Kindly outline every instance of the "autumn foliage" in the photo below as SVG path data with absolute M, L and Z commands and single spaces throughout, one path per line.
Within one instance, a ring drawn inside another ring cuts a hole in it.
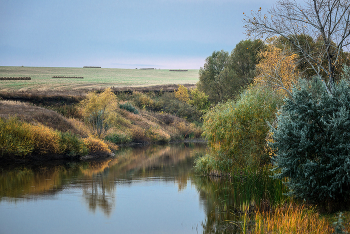
M 204 134 L 207 139 L 213 156 L 220 161 L 226 161 L 228 164 L 242 166 L 257 166 L 265 163 L 270 159 L 266 151 L 266 136 L 269 130 L 268 122 L 274 120 L 278 106 L 282 104 L 281 98 L 278 94 L 267 87 L 257 86 L 250 86 L 240 97 L 237 101 L 231 101 L 218 105 L 207 113 L 204 117 Z
M 296 60 L 298 57 L 298 55 L 289 53 L 283 50 L 272 45 L 268 45 L 267 50 L 260 52 L 259 56 L 261 57 L 260 63 L 256 65 L 257 75 L 254 80 L 257 83 L 261 83 L 270 87 L 275 90 L 283 90 L 288 96 L 291 92 L 292 85 L 298 81 L 299 75 L 298 71 L 296 69 Z

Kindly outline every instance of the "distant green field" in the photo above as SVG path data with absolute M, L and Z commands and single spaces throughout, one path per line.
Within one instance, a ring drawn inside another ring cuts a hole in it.
M 121 69 L 111 68 L 73 68 L 51 67 L 22 67 L 0 66 L 0 77 L 31 77 L 31 80 L 15 80 L 11 81 L 7 80 L 0 80 L 0 90 L 64 90 L 89 89 L 111 87 L 144 86 L 174 84 L 195 84 L 199 81 L 198 69 L 189 70 L 184 72 L 176 72 L 162 69 L 162 70 Z M 65 76 L 84 77 L 84 79 L 52 78 L 54 76 Z

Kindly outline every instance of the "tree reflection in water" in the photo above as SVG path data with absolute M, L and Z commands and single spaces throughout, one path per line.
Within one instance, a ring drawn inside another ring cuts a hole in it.
M 9 201 L 17 202 L 23 200 L 51 196 L 55 196 L 63 189 L 71 187 L 82 189 L 82 195 L 91 212 L 95 212 L 100 209 L 106 216 L 110 216 L 116 204 L 116 189 L 118 183 L 126 183 L 131 184 L 140 179 L 155 178 L 165 181 L 174 181 L 178 186 L 178 190 L 180 191 L 187 187 L 187 184 L 191 177 L 193 162 L 196 152 L 204 152 L 207 148 L 202 144 L 181 144 L 179 145 L 170 145 L 162 146 L 156 145 L 139 148 L 128 148 L 122 149 L 117 153 L 115 158 L 99 161 L 79 163 L 66 163 L 58 165 L 48 165 L 42 166 L 24 165 L 8 168 L 0 168 L 0 203 L 2 199 Z

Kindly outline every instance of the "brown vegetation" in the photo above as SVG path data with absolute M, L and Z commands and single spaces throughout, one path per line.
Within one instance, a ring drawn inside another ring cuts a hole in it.
M 63 132 L 69 131 L 76 134 L 80 134 L 80 131 L 74 127 L 74 125 L 68 119 L 54 111 L 50 110 L 30 104 L 16 101 L 0 101 L 0 117 L 7 118 L 12 116 L 16 116 L 20 119 L 27 122 L 32 123 L 40 123 L 53 129 Z

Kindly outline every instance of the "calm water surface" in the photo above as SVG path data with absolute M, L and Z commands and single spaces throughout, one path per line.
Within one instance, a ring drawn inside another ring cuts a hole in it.
M 69 234 L 90 233 L 232 233 L 241 233 L 242 222 L 242 211 L 247 210 L 247 205 L 254 205 L 267 194 L 277 194 L 274 189 L 267 193 L 263 186 L 269 187 L 259 175 L 251 179 L 247 178 L 238 178 L 236 182 L 223 179 L 201 177 L 193 174 L 193 163 L 195 158 L 206 152 L 206 144 L 180 144 L 178 145 L 152 146 L 140 148 L 125 148 L 120 150 L 115 158 L 96 162 L 72 163 L 62 163 L 54 165 L 41 165 L 0 167 L 0 234 L 61 233 Z
M 179 144 L 181 145 L 151 146 L 140 148 L 121 149 L 116 158 L 98 162 L 70 163 L 64 165 L 18 166 L 11 168 L 0 168 L 0 233 L 8 234 L 15 233 L 105 233 L 200 233 L 207 232 L 208 217 L 211 212 L 207 193 L 200 187 L 205 179 L 194 175 L 192 171 L 194 159 L 198 153 L 205 152 L 206 146 L 202 144 Z

